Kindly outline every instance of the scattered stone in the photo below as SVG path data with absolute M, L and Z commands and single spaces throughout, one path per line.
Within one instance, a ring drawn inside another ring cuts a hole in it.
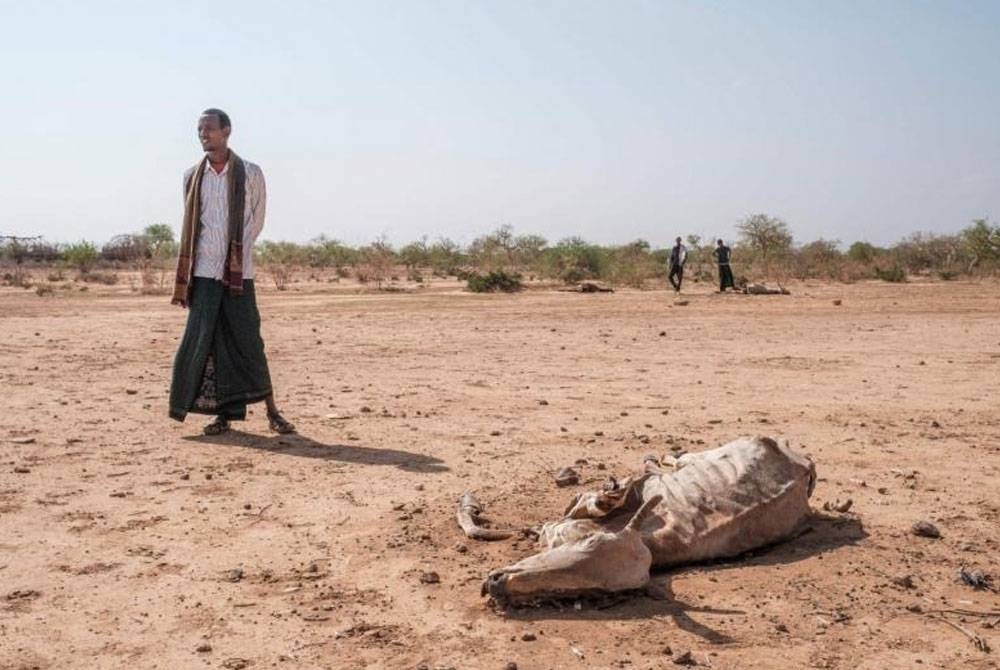
M 689 666 L 693 666 L 697 665 L 697 661 L 694 658 L 692 652 L 687 651 L 680 654 L 673 659 L 673 663 L 677 665 Z
M 19 474 L 26 474 L 31 472 L 32 471 L 28 468 L 23 466 L 17 466 L 13 468 L 13 472 Z
M 180 477 L 181 480 L 189 480 L 190 478 L 190 474 L 188 473 L 183 473 Z
M 244 572 L 242 568 L 235 568 L 229 570 L 224 573 L 225 579 L 230 582 L 235 583 L 241 581 L 244 575 Z
M 15 444 L 31 444 L 35 442 L 35 437 L 15 437 L 8 440 Z
M 922 537 L 932 538 L 936 539 L 941 537 L 941 533 L 937 527 L 931 523 L 925 520 L 920 520 L 913 524 L 911 530 L 913 534 Z
M 680 306 L 686 306 L 690 304 L 690 300 L 676 300 L 673 305 Z
M 464 554 L 468 552 L 468 548 L 466 544 L 458 543 L 454 546 L 454 550 L 458 553 Z
M 537 637 L 534 633 L 525 633 L 521 636 L 521 640 L 524 641 L 534 641 L 538 638 Z
M 932 428 L 941 428 L 941 424 L 936 420 L 932 420 L 930 424 Z
M 563 467 L 555 474 L 555 483 L 560 487 L 575 485 L 579 483 L 579 476 L 577 472 L 570 467 Z
M 538 404 L 542 406 L 546 406 L 550 404 L 549 403 L 547 400 L 543 399 L 542 399 L 538 401 Z
M 980 570 L 969 570 L 962 566 L 959 572 L 959 577 L 961 582 L 976 589 L 991 589 L 991 576 Z
M 126 389 L 126 393 L 129 395 L 136 395 L 138 392 L 138 390 L 129 388 L 130 389 Z
M 248 667 L 251 663 L 246 659 L 234 657 L 226 660 L 220 665 L 227 670 L 242 670 Z
M 775 630 L 778 632 L 785 633 L 789 633 L 789 629 L 786 625 L 782 623 L 779 623 L 775 625 Z
M 421 574 L 419 579 L 421 583 L 426 584 L 436 584 L 440 583 L 440 578 L 439 574 L 433 571 L 425 572 Z
M 849 498 L 846 501 L 842 502 L 838 499 L 833 502 L 825 502 L 822 508 L 827 511 L 833 511 L 841 513 L 845 513 L 853 506 L 853 500 Z
M 518 670 L 518 666 L 516 662 L 510 661 L 505 664 L 504 669 L 505 670 Z
M 370 413 L 373 411 L 371 407 L 367 406 L 362 406 L 359 411 L 362 413 Z
M 660 337 L 664 337 L 667 335 L 666 331 L 660 331 L 659 335 Z
M 836 306 L 840 306 L 842 304 L 842 300 L 840 299 L 835 299 L 831 302 Z
M 919 613 L 923 612 L 921 604 L 916 603 L 905 606 L 908 611 L 915 613 Z
M 912 576 L 908 574 L 904 575 L 896 576 L 891 579 L 892 583 L 903 588 L 908 589 L 915 588 L 915 584 Z
M 202 643 L 196 647 L 195 651 L 199 653 L 207 653 L 212 651 L 212 646 L 207 643 Z
M 501 435 L 501 431 L 497 430 L 494 430 L 490 432 L 490 435 L 496 437 L 494 436 L 499 436 Z

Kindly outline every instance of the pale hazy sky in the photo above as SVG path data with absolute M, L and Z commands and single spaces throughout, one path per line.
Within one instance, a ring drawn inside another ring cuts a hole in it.
M 263 238 L 305 241 L 322 233 L 357 245 L 384 234 L 394 243 L 445 235 L 463 244 L 503 223 L 554 241 L 573 234 L 604 244 L 643 238 L 662 246 L 678 234 L 733 235 L 733 224 L 745 214 L 761 211 L 786 218 L 799 242 L 819 238 L 892 242 L 914 231 L 954 232 L 978 217 L 1000 218 L 1000 2 L 830 2 L 512 1 L 356 2 L 17 1 L 0 0 L 0 173 L 1 233 L 42 234 L 54 241 L 98 241 L 159 221 L 179 226 L 181 173 L 201 156 L 194 129 L 200 109 L 223 107 L 233 118 L 232 148 L 264 168 L 270 204 Z

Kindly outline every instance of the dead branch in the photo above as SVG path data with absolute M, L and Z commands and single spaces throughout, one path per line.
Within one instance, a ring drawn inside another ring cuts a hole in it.
M 942 616 L 927 614 L 928 618 L 934 619 L 943 622 L 957 630 L 967 637 L 979 651 L 987 653 L 991 650 L 986 640 L 973 632 L 958 624 Z

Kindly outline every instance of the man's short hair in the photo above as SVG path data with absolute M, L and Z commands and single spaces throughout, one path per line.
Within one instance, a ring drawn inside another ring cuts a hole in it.
M 227 113 L 217 108 L 208 108 L 201 113 L 201 116 L 214 115 L 219 119 L 220 127 L 224 129 L 227 128 L 231 128 L 231 123 L 230 118 Z
M 718 239 L 717 241 L 718 245 L 723 245 L 723 241 L 722 239 Z

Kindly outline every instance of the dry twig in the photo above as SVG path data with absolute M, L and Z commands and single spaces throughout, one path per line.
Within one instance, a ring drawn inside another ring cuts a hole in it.
M 958 624 L 942 616 L 930 614 L 927 617 L 941 621 L 954 628 L 967 637 L 979 651 L 987 653 L 991 650 L 986 640 L 973 632 Z

